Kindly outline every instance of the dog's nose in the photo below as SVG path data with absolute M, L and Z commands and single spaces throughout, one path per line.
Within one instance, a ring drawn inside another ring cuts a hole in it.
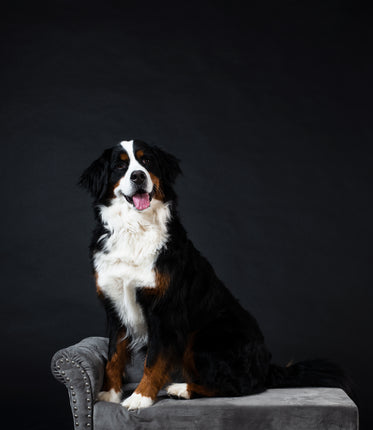
M 145 172 L 138 170 L 132 172 L 130 177 L 131 181 L 135 183 L 137 185 L 142 185 L 146 178 Z

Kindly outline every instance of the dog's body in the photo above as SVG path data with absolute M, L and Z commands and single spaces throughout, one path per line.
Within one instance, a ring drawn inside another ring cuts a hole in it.
M 237 396 L 260 392 L 269 387 L 292 386 L 345 386 L 344 377 L 338 368 L 326 362 L 318 361 L 304 362 L 285 368 L 273 365 L 262 334 L 255 319 L 242 307 L 218 278 L 210 264 L 193 246 L 180 222 L 176 209 L 177 199 L 172 186 L 180 170 L 177 160 L 163 151 L 139 141 L 125 141 L 108 150 L 83 173 L 80 183 L 93 194 L 97 224 L 91 245 L 91 253 L 98 294 L 106 309 L 108 318 L 110 343 L 103 390 L 98 397 L 102 400 L 120 402 L 123 372 L 133 350 L 146 347 L 147 353 L 143 378 L 134 393 L 121 403 L 128 409 L 137 409 L 149 406 L 154 402 L 158 392 L 170 380 L 173 370 L 181 370 L 185 379 L 184 383 L 171 384 L 168 388 L 169 395 L 188 399 L 194 396 Z

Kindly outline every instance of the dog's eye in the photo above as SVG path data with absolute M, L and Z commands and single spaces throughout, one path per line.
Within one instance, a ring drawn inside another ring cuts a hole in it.
M 146 167 L 150 166 L 151 162 L 152 161 L 148 158 L 144 157 L 141 160 L 142 164 Z
M 128 167 L 128 162 L 126 161 L 119 161 L 116 166 L 116 168 L 120 170 L 124 169 Z

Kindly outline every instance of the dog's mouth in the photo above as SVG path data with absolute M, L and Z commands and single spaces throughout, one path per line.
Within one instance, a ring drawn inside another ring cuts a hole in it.
M 126 200 L 134 206 L 137 210 L 141 211 L 146 209 L 150 207 L 150 203 L 152 199 L 154 192 L 148 193 L 142 190 L 138 190 L 134 195 L 130 196 L 128 196 L 122 193 Z

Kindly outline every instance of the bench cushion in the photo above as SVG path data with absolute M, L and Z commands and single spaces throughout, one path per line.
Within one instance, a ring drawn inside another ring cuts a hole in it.
M 209 398 L 204 398 L 189 400 L 177 400 L 168 398 L 163 390 L 154 406 L 136 412 L 129 412 L 119 404 L 103 402 L 96 402 L 94 409 L 94 423 L 95 430 L 138 429 L 189 429 L 225 429 L 286 430 L 358 430 L 358 411 L 356 406 L 343 390 L 335 388 L 295 388 L 293 389 L 270 389 L 263 393 L 256 395 L 239 397 Z

